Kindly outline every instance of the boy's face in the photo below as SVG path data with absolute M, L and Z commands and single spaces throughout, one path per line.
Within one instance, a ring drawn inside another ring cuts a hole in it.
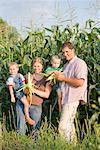
M 16 65 L 13 65 L 9 66 L 9 71 L 11 75 L 17 75 L 19 69 L 18 68 Z
M 51 61 L 52 67 L 54 68 L 58 68 L 60 65 L 60 59 L 55 59 Z

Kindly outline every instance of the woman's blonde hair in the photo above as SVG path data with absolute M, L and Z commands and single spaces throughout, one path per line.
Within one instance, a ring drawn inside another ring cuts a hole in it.
M 34 63 L 39 62 L 37 63 L 43 64 L 41 57 L 36 57 L 33 61 L 33 66 L 34 64 Z

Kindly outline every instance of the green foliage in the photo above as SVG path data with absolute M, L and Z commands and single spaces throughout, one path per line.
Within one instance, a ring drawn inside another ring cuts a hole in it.
M 28 150 L 26 149 L 35 150 L 53 150 L 51 149 L 58 150 L 66 150 L 64 149 L 71 150 L 90 150 L 99 150 L 100 146 L 100 137 L 97 133 L 93 134 L 87 133 L 83 141 L 81 143 L 77 142 L 77 144 L 73 143 L 68 143 L 57 133 L 57 129 L 53 126 L 52 125 L 48 125 L 46 121 L 45 123 L 43 123 L 38 134 L 38 136 L 36 140 L 32 139 L 32 137 L 30 136 L 26 136 L 18 134 L 12 131 L 13 132 L 7 132 L 5 129 L 2 136 L 2 141 L 1 140 L 0 142 L 2 142 L 2 145 L 3 150 L 13 150 L 11 149 L 18 150 Z M 97 131 L 99 128 L 99 135 L 100 133 L 100 127 L 98 128 L 96 125 L 96 129 Z
M 3 133 L 2 145 L 2 149 L 5 150 L 13 150 L 11 149 L 18 150 L 25 150 L 29 149 L 32 150 L 33 149 L 34 141 L 29 137 L 23 135 L 19 135 L 15 132 L 11 131 L 13 132 L 7 132 L 6 129 Z
M 83 141 L 82 142 L 82 150 L 99 150 L 100 148 L 100 136 L 98 137 L 94 134 L 90 135 L 87 135 Z
M 39 29 L 35 31 L 30 31 L 25 39 L 22 39 L 15 29 L 9 25 L 1 19 L 0 20 L 0 73 L 0 102 L 2 102 L 2 110 L 4 118 L 2 119 L 5 120 L 10 120 L 9 115 L 9 110 L 10 100 L 6 85 L 6 81 L 8 77 L 9 74 L 8 69 L 8 63 L 12 61 L 16 61 L 19 64 L 20 68 L 20 72 L 23 74 L 34 71 L 32 69 L 32 63 L 33 59 L 37 56 L 39 56 L 43 59 L 44 65 L 44 71 L 48 64 L 49 66 L 50 64 L 50 59 L 52 55 L 58 54 L 62 59 L 62 66 L 64 63 L 64 59 L 61 52 L 61 46 L 64 41 L 70 40 L 75 46 L 76 54 L 81 58 L 86 61 L 86 62 L 88 66 L 88 104 L 84 107 L 86 108 L 85 119 L 87 120 L 89 119 L 93 121 L 92 125 L 94 125 L 96 120 L 98 122 L 100 114 L 99 108 L 100 106 L 100 91 L 99 93 L 100 85 L 100 28 L 95 26 L 95 22 L 89 19 L 86 23 L 85 27 L 86 28 L 82 29 L 79 28 L 79 24 L 75 24 L 72 28 L 72 26 L 67 26 L 66 28 L 62 29 L 61 27 L 57 26 L 52 26 L 51 29 L 45 28 Z M 54 115 L 53 121 L 59 119 L 58 112 L 55 113 L 57 105 L 56 106 L 54 102 L 53 108 L 53 112 L 51 112 L 57 115 Z M 61 141 L 55 132 L 56 136 L 56 142 L 58 139 L 58 141 L 55 145 L 60 142 L 61 146 L 62 145 Z M 48 141 L 48 147 L 53 149 L 54 144 L 50 141 L 51 145 L 50 146 Z M 82 110 L 82 115 L 78 116 L 81 119 L 85 111 L 85 109 Z M 42 139 L 43 144 L 45 144 L 45 138 L 44 141 L 41 134 L 40 139 L 41 141 Z M 50 140 L 54 137 L 55 137 L 52 132 L 52 136 Z M 9 125 L 7 125 L 7 129 L 9 129 Z M 37 146 L 39 147 L 40 142 Z M 47 141 L 49 140 L 47 137 Z M 11 122 L 9 121 L 6 123 Z M 43 145 L 44 146 L 46 147 L 46 145 Z M 81 114 L 80 111 L 79 114 Z M 81 127 L 80 130 L 82 129 Z M 9 134 L 11 133 L 6 133 Z

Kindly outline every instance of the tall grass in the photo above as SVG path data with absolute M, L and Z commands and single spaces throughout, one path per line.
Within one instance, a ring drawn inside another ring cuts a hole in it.
M 3 150 L 13 150 L 11 149 L 18 150 L 28 150 L 26 149 L 35 150 L 53 150 L 51 149 L 58 150 L 66 150 L 64 149 L 71 150 L 95 150 L 100 149 L 100 137 L 95 133 L 96 134 L 92 133 L 93 134 L 87 133 L 85 136 L 82 142 L 80 143 L 78 140 L 77 144 L 73 143 L 69 143 L 62 138 L 64 137 L 61 137 L 57 131 L 57 130 L 54 126 L 50 125 L 46 122 L 44 123 L 43 123 L 40 129 L 40 130 L 37 134 L 37 139 L 33 140 L 31 136 L 26 136 L 20 135 L 12 131 L 13 132 L 7 132 L 6 130 L 3 132 L 3 136 L 2 143 Z M 99 130 L 100 132 L 100 128 L 99 126 Z

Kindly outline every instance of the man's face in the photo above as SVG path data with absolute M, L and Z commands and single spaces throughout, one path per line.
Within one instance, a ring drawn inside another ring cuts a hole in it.
M 62 51 L 63 53 L 66 58 L 66 60 L 70 61 L 70 60 L 74 58 L 75 54 L 74 55 L 74 50 L 70 49 L 67 47 L 65 47 L 65 49 L 64 47 Z

